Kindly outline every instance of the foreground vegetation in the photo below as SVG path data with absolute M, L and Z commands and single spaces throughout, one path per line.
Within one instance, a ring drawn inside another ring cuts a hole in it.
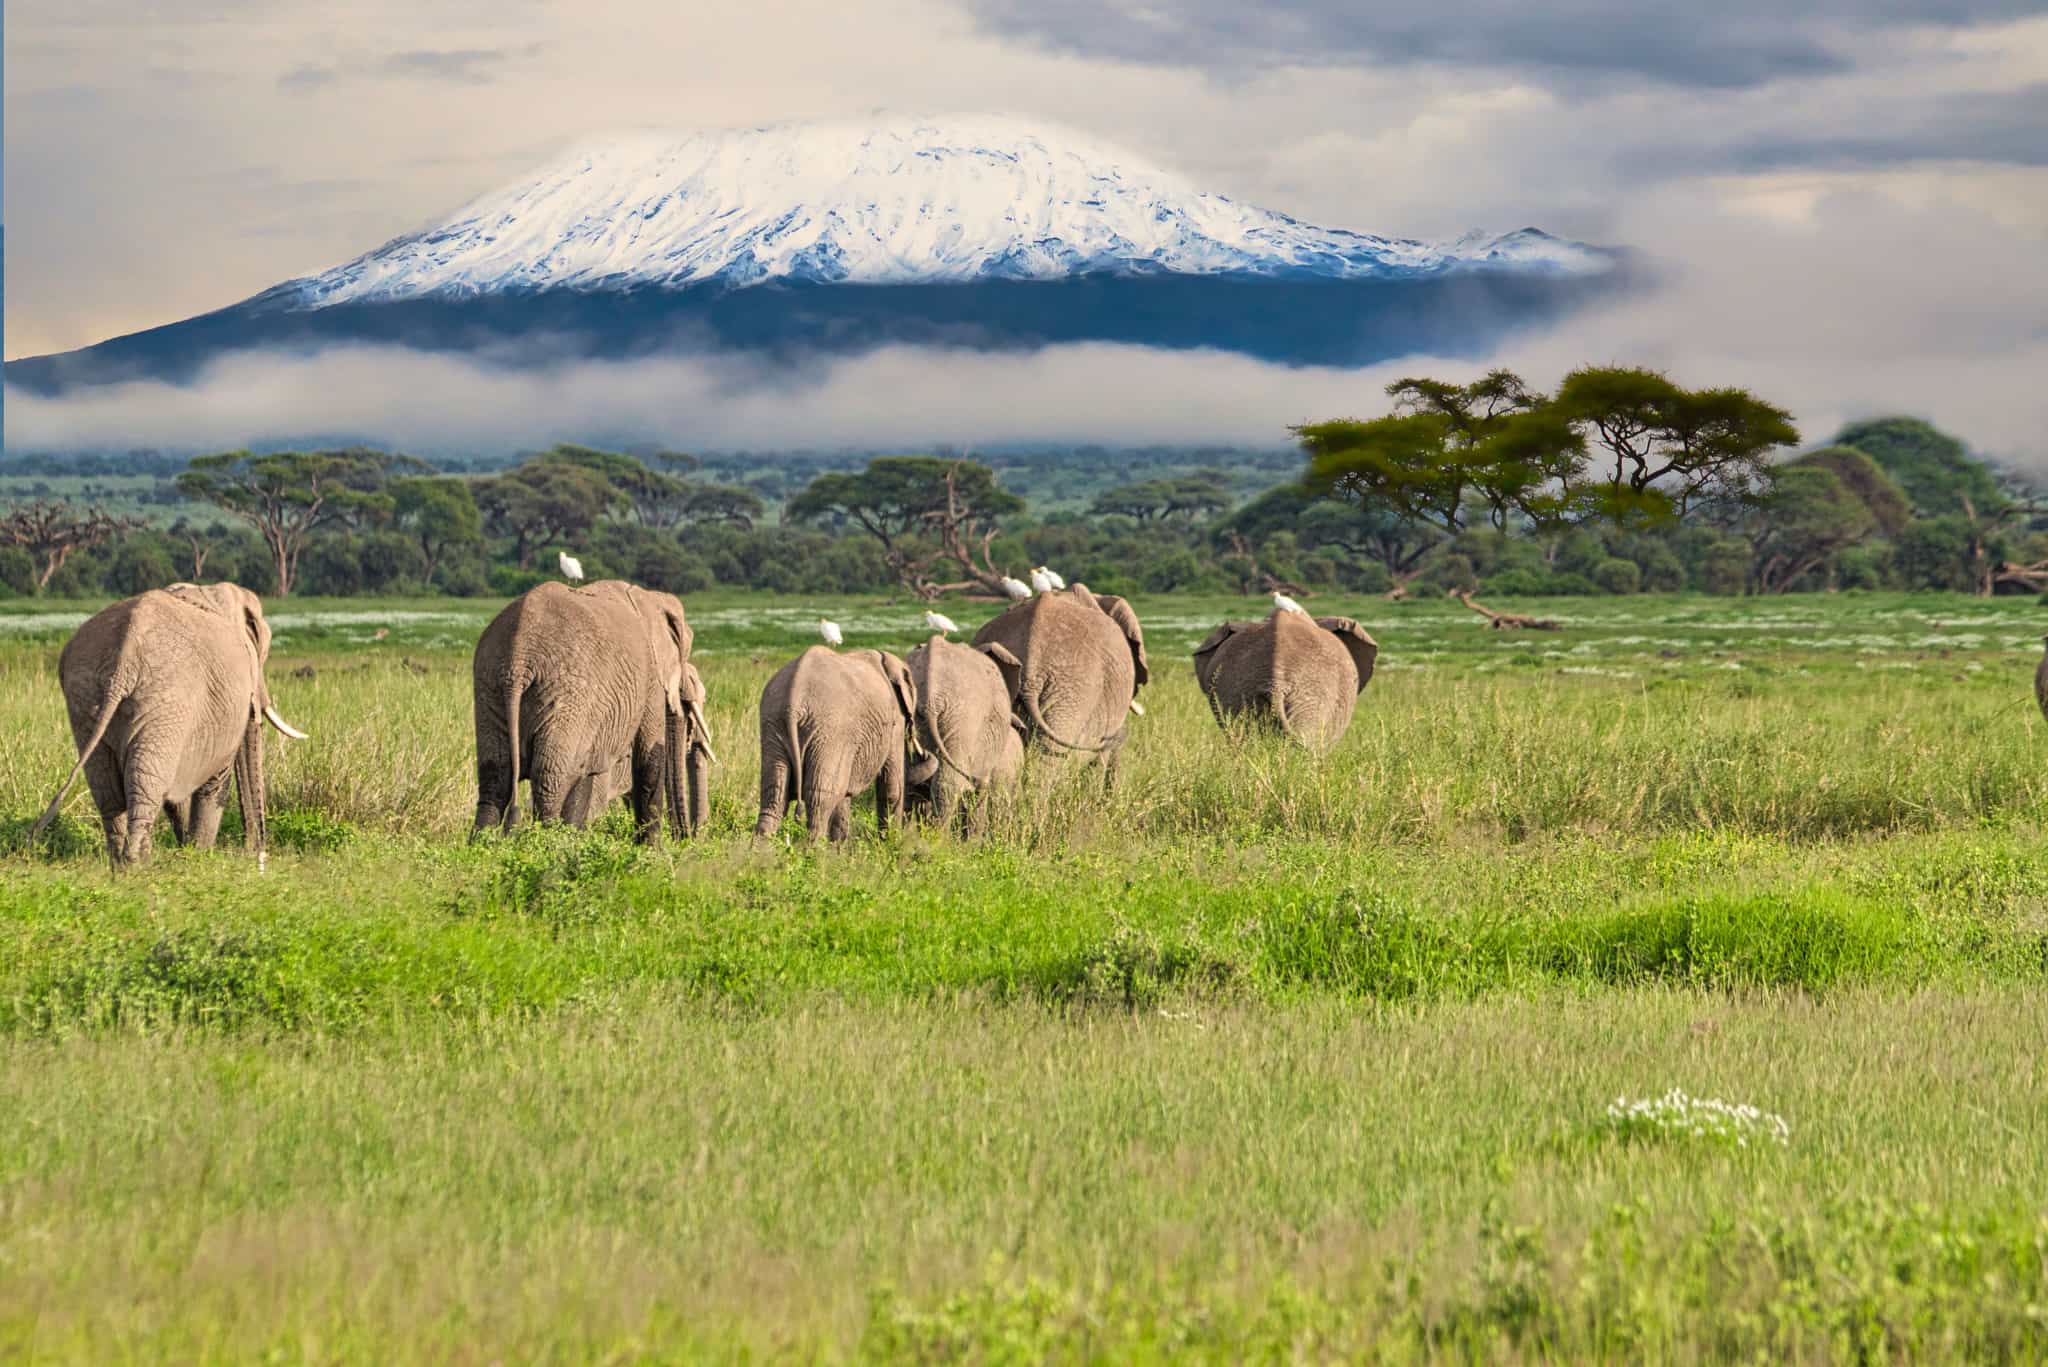
M 618 813 L 594 832 L 525 831 L 473 845 L 467 651 L 496 602 L 277 603 L 272 691 L 313 741 L 271 746 L 276 850 L 265 873 L 235 853 L 164 852 L 140 875 L 109 875 L 81 797 L 40 852 L 20 842 L 72 758 L 54 682 L 55 648 L 93 604 L 34 603 L 0 621 L 0 1240 L 0 1353 L 47 1358 L 1099 1357 L 2001 1358 L 2048 1353 L 2048 732 L 2029 692 L 2043 614 L 2028 602 L 1885 595 L 1516 603 L 1567 622 L 1561 633 L 1491 633 L 1455 604 L 1316 598 L 1368 623 L 1384 653 L 1349 736 L 1327 760 L 1215 729 L 1185 653 L 1244 599 L 1140 599 L 1156 671 L 1115 792 L 1060 764 L 1039 765 L 983 844 L 918 829 L 832 851 L 752 842 L 755 697 L 823 611 L 857 643 L 907 648 L 920 610 L 900 602 L 691 598 L 720 754 L 707 837 L 650 851 L 629 845 Z M 1744 1145 L 1610 1124 L 1608 1103 L 1677 1088 L 1782 1116 L 1790 1140 Z

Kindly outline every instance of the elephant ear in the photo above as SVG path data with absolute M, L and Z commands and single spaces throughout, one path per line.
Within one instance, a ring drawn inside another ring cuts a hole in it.
M 902 659 L 886 652 L 876 651 L 881 668 L 889 681 L 899 709 L 914 739 L 914 725 L 917 702 L 917 690 L 907 665 Z
M 1149 681 L 1149 670 L 1144 646 L 1142 629 L 1136 614 L 1125 599 L 1114 595 L 1093 595 L 1101 610 L 1111 617 L 1123 632 L 1129 645 L 1135 668 L 1135 683 L 1141 687 Z
M 244 588 L 230 586 L 227 591 L 234 596 L 236 612 L 240 618 L 255 661 L 259 681 L 270 650 L 271 631 L 264 616 L 260 600 L 256 594 Z
M 1022 661 L 1008 648 L 999 642 L 991 641 L 973 647 L 996 665 L 1001 675 L 1006 693 L 1013 704 L 1022 681 Z
M 1356 621 L 1345 617 L 1330 616 L 1315 619 L 1317 625 L 1335 635 L 1351 656 L 1358 675 L 1358 689 L 1361 693 L 1372 676 L 1378 649 L 1376 642 Z
M 695 634 L 687 623 L 681 603 L 669 594 L 646 594 L 643 611 L 649 620 L 654 654 L 658 669 L 664 670 L 664 689 L 667 708 L 672 712 L 680 711 L 685 698 L 681 693 Z
M 1232 635 L 1242 628 L 1240 623 L 1227 621 L 1213 630 L 1196 648 L 1193 655 L 1198 681 L 1206 691 L 1208 685 L 1209 673 L 1214 663 L 1214 652 Z

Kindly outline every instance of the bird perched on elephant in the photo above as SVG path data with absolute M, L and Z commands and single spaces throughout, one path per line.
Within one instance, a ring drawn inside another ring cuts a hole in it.
M 231 775 L 236 783 L 246 846 L 261 855 L 266 845 L 265 788 L 261 725 L 266 721 L 294 740 L 306 737 L 277 716 L 263 675 L 273 637 L 257 595 L 236 585 L 179 583 L 114 603 L 83 623 L 59 655 L 58 673 L 80 758 L 31 833 L 34 838 L 53 820 L 73 782 L 83 772 L 98 809 L 111 862 L 117 868 L 142 862 L 151 852 L 156 816 L 167 812 L 179 842 L 210 849 L 217 836 Z
M 672 595 L 609 579 L 577 588 L 545 582 L 509 604 L 484 630 L 472 659 L 479 795 L 473 833 L 516 822 L 518 782 L 529 780 L 535 819 L 585 825 L 616 792 L 615 774 L 623 772 L 640 842 L 658 841 L 664 809 L 676 836 L 689 835 L 706 819 L 710 744 L 703 685 L 689 661 L 693 638 L 681 602 Z
M 1013 708 L 1029 739 L 1051 753 L 1077 753 L 1100 759 L 1111 772 L 1126 737 L 1129 714 L 1136 712 L 1136 691 L 1150 680 L 1142 629 L 1136 614 L 1122 597 L 1096 594 L 1077 582 L 1067 588 L 1021 600 L 983 626 L 974 639 L 975 646 L 1002 645 L 1018 662 L 1006 665 L 998 658 Z
M 1228 622 L 1215 629 L 1193 652 L 1197 680 L 1220 724 L 1240 714 L 1276 727 L 1303 744 L 1318 748 L 1334 745 L 1348 728 L 1356 700 L 1373 674 L 1378 645 L 1353 619 L 1334 616 L 1312 618 L 1300 611 L 1277 608 L 1265 620 Z
M 903 659 L 877 649 L 838 653 L 825 646 L 813 646 L 778 671 L 764 688 L 758 713 L 761 754 L 760 809 L 755 836 L 771 836 L 779 827 L 790 802 L 802 801 L 811 841 L 822 835 L 841 842 L 850 836 L 851 800 L 861 789 L 874 788 L 878 829 L 884 831 L 903 813 L 911 725 L 917 709 L 917 688 Z
M 1018 667 L 1019 660 L 1000 643 L 969 647 L 936 635 L 911 651 L 906 661 L 915 687 L 917 703 L 913 735 L 924 752 L 910 764 L 906 778 L 910 806 L 929 808 L 939 825 L 947 825 L 964 798 L 969 829 L 977 833 L 985 827 L 991 795 L 1016 779 L 1024 759 L 1020 728 L 1016 723 L 1001 666 Z

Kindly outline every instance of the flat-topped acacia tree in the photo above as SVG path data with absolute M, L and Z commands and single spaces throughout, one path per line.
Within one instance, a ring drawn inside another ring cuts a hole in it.
M 904 588 L 927 602 L 945 593 L 978 590 L 1001 595 L 1003 572 L 993 565 L 989 550 L 1002 518 L 1023 511 L 1024 499 L 1002 488 L 991 468 L 974 461 L 916 456 L 874 458 L 860 473 L 828 473 L 817 477 L 784 509 L 786 522 L 857 526 L 882 544 L 886 563 Z M 941 565 L 957 567 L 963 578 L 941 581 L 937 574 Z
M 360 448 L 257 454 L 242 450 L 195 458 L 176 482 L 180 491 L 191 498 L 215 504 L 252 527 L 263 540 L 272 560 L 274 596 L 289 596 L 296 578 L 299 559 L 311 535 L 325 527 L 379 520 L 389 514 L 393 504 L 385 484 L 394 470 L 425 469 L 424 464 L 408 457 Z
M 1381 418 L 1332 420 L 1293 427 L 1309 458 L 1303 487 L 1318 496 L 1352 503 L 1366 519 L 1393 518 L 1444 539 L 1485 524 L 1502 531 L 1517 527 L 1543 533 L 1602 519 L 1621 525 L 1682 517 L 1702 500 L 1744 498 L 1759 492 L 1772 452 L 1799 441 L 1788 412 L 1737 388 L 1687 390 L 1656 371 L 1625 367 L 1586 367 L 1569 374 L 1554 396 L 1533 390 L 1512 371 L 1495 370 L 1467 385 L 1410 376 L 1387 386 L 1395 411 Z

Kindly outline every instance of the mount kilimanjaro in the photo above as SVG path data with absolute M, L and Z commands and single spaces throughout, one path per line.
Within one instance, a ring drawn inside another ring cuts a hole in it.
M 192 380 L 210 360 L 238 351 L 380 344 L 472 353 L 507 362 L 744 350 L 785 357 L 861 350 L 894 343 L 1013 349 L 1085 341 L 1236 351 L 1283 363 L 1357 365 L 1409 353 L 1471 354 L 1627 283 L 1626 258 L 1531 229 L 1431 243 L 1323 228 L 1214 194 L 1083 137 L 989 115 L 943 119 L 805 123 L 609 141 L 578 149 L 523 181 L 478 198 L 442 222 L 318 275 L 291 280 L 216 312 L 65 353 L 7 363 L 6 383 L 40 394 L 131 379 Z

